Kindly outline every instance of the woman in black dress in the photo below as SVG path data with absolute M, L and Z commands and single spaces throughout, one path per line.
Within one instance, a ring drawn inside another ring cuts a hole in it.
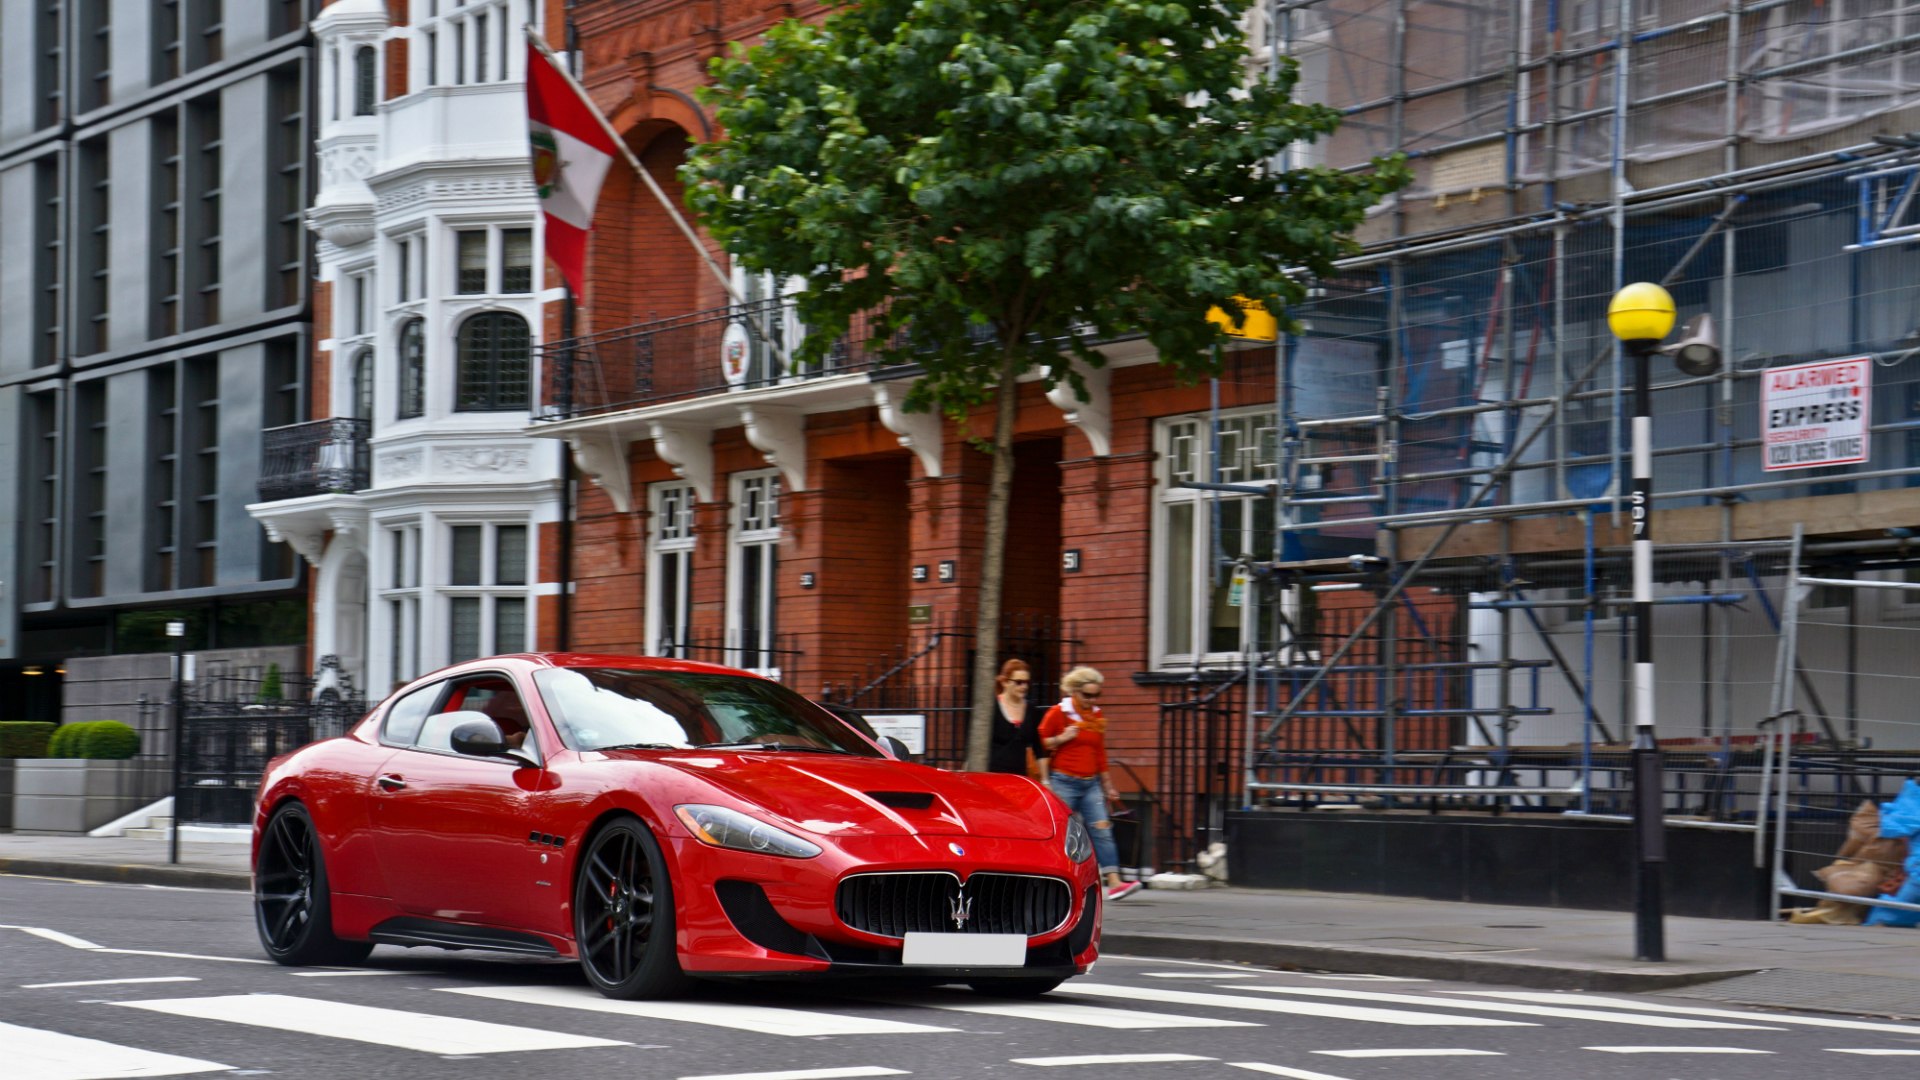
M 1047 752 L 1041 747 L 1038 736 L 1040 711 L 1033 708 L 1027 699 L 1032 677 L 1030 667 L 1020 659 L 1009 659 L 1003 666 L 996 679 L 996 706 L 990 750 L 989 771 L 1025 775 L 1029 774 L 1028 757 L 1030 752 L 1037 763 L 1041 781 L 1045 781 Z

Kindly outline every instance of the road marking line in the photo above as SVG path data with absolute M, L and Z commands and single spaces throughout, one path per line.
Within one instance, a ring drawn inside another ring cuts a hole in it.
M 73 948 L 88 950 L 99 950 L 103 947 L 87 940 L 46 928 L 0 924 L 0 929 L 13 929 Z
M 848 1016 L 795 1009 L 705 1001 L 618 1001 L 606 998 L 592 989 L 548 986 L 522 986 L 514 987 L 442 987 L 439 991 L 514 1003 L 543 1005 L 650 1019 L 695 1023 L 773 1035 L 806 1037 L 823 1035 L 945 1033 L 956 1029 L 882 1019 Z
M 1264 1026 L 1253 1022 L 1083 1005 L 1043 998 L 1019 1002 L 991 1003 L 960 1001 L 942 1001 L 909 996 L 884 1000 L 890 1004 L 902 1004 L 974 1014 L 1010 1017 L 1118 1030 L 1141 1030 Z
M 275 965 L 274 961 L 259 958 L 219 956 L 162 951 L 100 947 L 93 950 L 101 953 L 112 954 L 147 956 L 175 959 L 199 960 L 264 965 Z
M 1474 1015 L 1439 1014 L 1301 1001 L 1279 1001 L 1230 995 L 1073 982 L 1055 996 L 1094 996 L 1138 1001 L 1325 1017 L 1409 1026 L 1540 1026 L 1529 1022 L 1506 1020 Z
M 882 1068 L 875 1065 L 852 1065 L 846 1068 L 790 1068 L 784 1072 L 715 1072 L 706 1076 L 682 1076 L 681 1080 L 832 1080 L 837 1076 L 911 1076 L 904 1068 Z
M 1376 1048 L 1374 1049 L 1324 1050 L 1311 1051 L 1316 1054 L 1356 1059 L 1371 1058 L 1469 1056 L 1505 1056 L 1504 1052 L 1470 1049 L 1412 1049 Z
M 297 977 L 346 977 L 369 976 L 387 976 L 408 974 L 402 971 L 381 969 L 367 970 L 311 971 L 291 973 Z
M 112 1080 L 116 1078 L 155 1077 L 230 1070 L 234 1067 L 213 1062 L 148 1051 L 107 1042 L 0 1022 L 0 1046 L 4 1046 L 9 1080 Z
M 678 1080 L 833 1080 L 837 1078 L 845 1078 L 910 1075 L 909 1071 L 873 1066 L 814 1069 L 732 1074 L 716 1074 L 682 1077 Z
M 1580 993 L 1556 993 L 1513 991 L 1442 991 L 1448 994 L 1482 996 L 1521 1001 L 1558 1003 L 1575 1002 L 1582 1007 L 1630 1010 L 1742 1020 L 1757 1020 L 1772 1024 L 1784 1024 L 1912 1035 L 1920 1035 L 1920 1026 L 1833 1018 L 1780 1014 L 1764 1014 L 1722 1009 L 1652 1003 Z
M 1292 1080 L 1346 1080 L 1344 1078 L 1307 1070 L 1256 1062 L 1229 1062 L 1231 1067 L 1264 1074 L 1292 1078 Z
M 174 983 L 179 982 L 200 981 L 197 977 L 175 976 L 159 977 L 129 978 L 25 984 L 20 984 L 23 989 L 83 987 L 128 984 Z
M 1161 1054 L 1138 1054 L 1084 1055 L 1012 1059 L 1013 1063 L 1044 1067 L 1122 1064 L 1132 1064 L 1217 1061 L 1215 1058 L 1184 1054 L 1165 1053 Z
M 1829 1048 L 1827 1052 L 1867 1056 L 1920 1056 L 1920 1049 L 1855 1048 Z
M 1386 1003 L 1471 1008 L 1485 1011 L 1551 1017 L 1660 1028 L 1731 1030 L 1784 1030 L 1776 1027 L 1662 1016 L 1631 1016 L 1592 1010 L 1548 1006 L 1466 1001 L 1417 995 L 1323 988 L 1257 986 L 1244 989 L 1264 993 L 1311 996 Z
M 76 949 L 112 954 L 156 956 L 164 958 L 204 960 L 256 964 L 274 964 L 271 960 L 255 958 L 229 957 L 134 949 L 110 948 L 67 934 L 52 929 L 8 924 L 0 924 L 0 929 L 16 930 Z
M 222 1021 L 440 1054 L 473 1054 L 630 1045 L 619 1041 L 437 1015 L 278 994 L 257 994 L 119 1002 L 113 1004 L 164 1014 Z
M 1589 1046 L 1582 1049 L 1617 1054 L 1728 1054 L 1751 1055 L 1772 1055 L 1773 1051 L 1749 1048 L 1690 1046 Z
M 1253 979 L 1261 977 L 1257 974 L 1225 972 L 1214 973 L 1200 972 L 1150 972 L 1144 973 L 1146 977 L 1169 979 L 1195 979 L 1212 980 L 1235 979 Z

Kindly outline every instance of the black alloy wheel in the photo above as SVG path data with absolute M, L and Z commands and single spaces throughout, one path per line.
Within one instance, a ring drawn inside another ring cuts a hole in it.
M 302 804 L 288 803 L 274 813 L 260 839 L 254 874 L 254 907 L 256 926 L 263 948 L 278 963 L 294 966 L 352 964 L 364 960 L 373 948 L 370 942 L 344 941 L 333 935 L 330 896 L 324 858 L 312 820 Z
M 582 854 L 576 877 L 574 904 L 575 937 L 582 966 L 590 982 L 605 996 L 617 999 L 658 998 L 681 994 L 688 982 L 675 953 L 673 888 L 659 848 L 647 827 L 631 817 L 611 821 L 593 836 Z

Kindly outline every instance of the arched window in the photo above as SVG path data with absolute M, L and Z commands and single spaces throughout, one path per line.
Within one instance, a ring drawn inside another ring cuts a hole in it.
M 377 90 L 376 66 L 377 60 L 376 50 L 370 46 L 362 46 L 354 53 L 354 116 L 374 115 Z
M 424 321 L 415 317 L 404 324 L 399 337 L 400 354 L 397 417 L 403 419 L 422 416 L 424 409 Z
M 528 324 L 518 315 L 506 312 L 488 312 L 470 318 L 461 326 L 458 335 L 457 411 L 513 411 L 528 409 L 530 372 L 530 335 Z
M 371 421 L 373 414 L 373 349 L 363 348 L 356 353 L 352 361 L 350 383 L 352 418 Z

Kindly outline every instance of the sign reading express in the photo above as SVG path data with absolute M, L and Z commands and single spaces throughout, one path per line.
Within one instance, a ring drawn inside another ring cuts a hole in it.
M 1863 463 L 1868 460 L 1872 357 L 1856 357 L 1771 369 L 1764 373 L 1760 405 L 1765 471 Z

